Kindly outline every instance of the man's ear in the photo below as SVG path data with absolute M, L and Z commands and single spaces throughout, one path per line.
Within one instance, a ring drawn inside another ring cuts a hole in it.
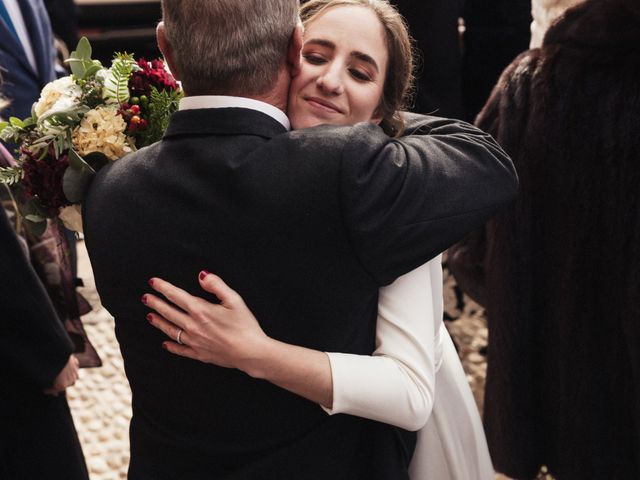
M 290 39 L 287 55 L 287 63 L 291 77 L 295 77 L 300 73 L 301 67 L 301 61 L 300 54 L 303 42 L 303 27 L 301 23 L 298 23 L 295 28 Z
M 180 73 L 177 69 L 174 61 L 173 52 L 172 48 L 166 37 L 166 33 L 164 24 L 161 20 L 157 26 L 156 30 L 156 34 L 157 42 L 159 48 L 162 53 L 167 65 L 173 76 L 176 80 L 180 80 Z

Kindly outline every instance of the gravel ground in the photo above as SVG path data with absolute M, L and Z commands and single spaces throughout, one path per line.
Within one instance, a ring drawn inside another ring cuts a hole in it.
M 79 264 L 79 276 L 84 279 L 85 287 L 80 290 L 93 307 L 93 311 L 83 318 L 87 333 L 103 361 L 102 368 L 81 370 L 81 379 L 67 393 L 69 402 L 84 451 L 92 480 L 106 480 L 125 479 L 129 458 L 128 427 L 131 416 L 131 394 L 123 369 L 123 363 L 114 334 L 113 319 L 100 304 L 83 241 L 78 243 Z M 464 302 L 459 302 L 455 295 L 453 279 L 445 273 L 445 317 L 456 320 L 445 322 L 458 347 L 461 360 L 481 412 L 486 371 L 486 359 L 480 352 L 487 342 L 487 329 L 483 309 L 465 297 Z M 498 475 L 497 480 L 507 478 Z

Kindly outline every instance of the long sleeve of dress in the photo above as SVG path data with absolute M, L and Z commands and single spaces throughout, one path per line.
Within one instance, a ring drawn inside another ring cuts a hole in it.
M 400 277 L 392 284 L 380 289 L 379 306 L 376 333 L 376 349 L 372 356 L 338 353 L 329 353 L 333 382 L 333 409 L 325 409 L 329 414 L 345 413 L 391 424 L 409 430 L 418 430 L 427 422 L 434 402 L 439 341 L 437 337 L 441 323 L 442 301 L 442 270 L 439 257 Z

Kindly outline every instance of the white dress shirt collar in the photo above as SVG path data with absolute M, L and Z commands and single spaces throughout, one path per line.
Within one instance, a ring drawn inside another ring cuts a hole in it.
M 199 109 L 208 108 L 245 108 L 255 110 L 263 113 L 273 118 L 284 126 L 288 132 L 291 128 L 290 121 L 284 112 L 273 105 L 257 100 L 244 97 L 213 95 L 208 95 L 204 96 L 191 96 L 185 97 L 180 100 L 179 110 Z
M 3 1 L 21 43 L 26 54 L 28 62 L 36 73 L 38 73 L 37 65 L 34 53 L 20 7 L 17 0 L 1 0 Z

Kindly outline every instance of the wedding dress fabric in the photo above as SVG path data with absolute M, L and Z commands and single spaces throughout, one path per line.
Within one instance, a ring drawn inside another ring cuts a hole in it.
M 410 430 L 419 430 L 416 449 L 410 467 L 411 480 L 487 480 L 495 478 L 479 413 L 453 343 L 443 323 L 443 290 L 441 257 L 437 257 L 426 264 L 399 278 L 392 284 L 380 290 L 375 352 L 372 357 L 339 353 L 328 353 L 332 370 L 334 396 L 333 408 L 324 410 L 331 414 L 344 413 L 363 417 L 395 425 Z

